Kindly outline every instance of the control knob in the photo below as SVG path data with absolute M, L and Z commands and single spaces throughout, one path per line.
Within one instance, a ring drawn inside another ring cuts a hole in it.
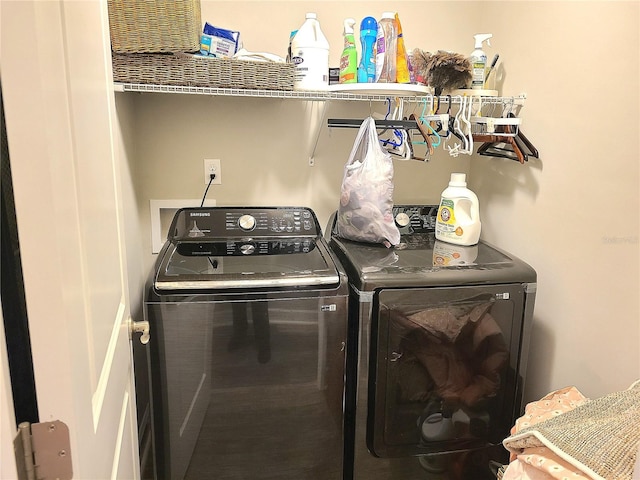
M 256 224 L 256 220 L 253 216 L 248 214 L 244 214 L 239 218 L 238 223 L 239 227 L 243 230 L 246 231 L 250 231 L 254 229 Z
M 406 213 L 402 212 L 396 215 L 395 220 L 398 226 L 403 227 L 407 226 L 410 222 L 410 218 Z
M 254 253 L 255 249 L 256 248 L 254 244 L 250 243 L 245 243 L 240 246 L 240 252 L 244 255 L 249 255 Z

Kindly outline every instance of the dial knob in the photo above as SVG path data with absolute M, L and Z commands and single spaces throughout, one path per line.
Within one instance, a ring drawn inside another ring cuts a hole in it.
M 255 219 L 252 215 L 246 214 L 240 217 L 238 221 L 238 224 L 241 229 L 245 231 L 249 231 L 254 229 L 256 224 L 256 220 Z
M 395 220 L 398 225 L 398 226 L 403 227 L 407 226 L 410 222 L 410 218 L 406 213 L 402 212 L 397 215 L 396 214 Z
M 249 255 L 253 253 L 255 250 L 255 245 L 250 243 L 248 243 L 240 246 L 240 252 L 245 255 Z

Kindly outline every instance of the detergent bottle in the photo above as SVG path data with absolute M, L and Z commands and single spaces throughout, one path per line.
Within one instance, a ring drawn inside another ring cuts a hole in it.
M 329 44 L 321 29 L 315 13 L 307 13 L 305 21 L 291 40 L 291 59 L 295 66 L 294 90 L 328 90 L 329 62 Z
M 472 68 L 472 89 L 485 89 L 485 79 L 487 64 L 487 55 L 482 49 L 484 40 L 490 47 L 490 42 L 489 40 L 492 36 L 492 34 L 474 34 L 475 44 L 475 48 L 470 57 L 470 61 Z
M 481 227 L 478 197 L 466 187 L 466 175 L 462 173 L 452 173 L 448 187 L 442 193 L 439 208 L 437 213 L 435 235 L 437 240 L 454 244 L 466 246 L 476 245 L 479 241 Z
M 397 49 L 396 72 L 396 83 L 409 83 L 410 79 L 409 60 L 404 41 L 399 15 L 396 12 L 395 16 L 395 20 L 397 28 Z
M 358 83 L 375 83 L 376 63 L 375 47 L 378 25 L 374 17 L 367 16 L 361 22 L 360 27 L 361 57 L 358 69 Z
M 378 29 L 376 43 L 376 82 L 381 83 L 396 83 L 397 41 L 397 29 L 394 12 L 384 12 L 378 25 Z
M 357 82 L 357 52 L 355 44 L 354 31 L 354 26 L 356 22 L 353 18 L 347 18 L 344 22 L 344 48 L 341 56 L 340 63 L 339 83 L 353 83 Z

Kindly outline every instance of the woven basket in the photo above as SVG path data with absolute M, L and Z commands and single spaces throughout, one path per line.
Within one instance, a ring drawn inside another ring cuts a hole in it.
M 109 22 L 112 52 L 123 53 L 189 52 L 199 51 L 202 28 L 200 0 L 108 0 Z
M 122 83 L 227 88 L 274 90 L 293 90 L 295 68 L 294 64 L 242 60 L 227 58 L 206 57 L 186 54 L 117 54 L 112 55 L 114 81 Z

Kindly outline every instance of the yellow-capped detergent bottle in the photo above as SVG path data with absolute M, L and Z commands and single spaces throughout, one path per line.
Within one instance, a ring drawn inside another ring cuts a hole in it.
M 438 240 L 458 245 L 469 246 L 477 244 L 480 238 L 481 226 L 479 211 L 479 202 L 476 194 L 467 188 L 465 173 L 452 173 L 448 187 L 442 193 L 437 215 L 435 235 Z

